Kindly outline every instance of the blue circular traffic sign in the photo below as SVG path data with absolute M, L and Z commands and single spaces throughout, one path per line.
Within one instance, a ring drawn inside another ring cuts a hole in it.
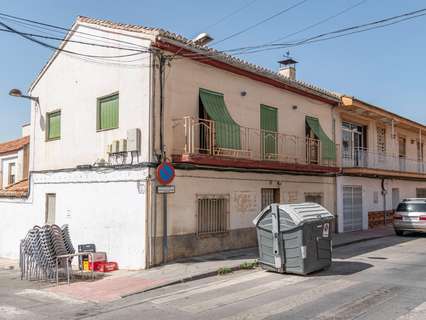
M 173 180 L 175 176 L 175 170 L 171 163 L 167 161 L 165 161 L 158 166 L 156 170 L 156 177 L 159 183 L 163 185 L 165 185 L 170 184 Z

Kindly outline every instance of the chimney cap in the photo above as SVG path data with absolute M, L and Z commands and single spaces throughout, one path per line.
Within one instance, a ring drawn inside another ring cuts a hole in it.
M 288 57 L 290 58 L 287 58 L 283 60 L 278 61 L 279 64 L 282 65 L 286 66 L 290 65 L 294 65 L 298 63 L 298 61 L 294 60 L 295 59 Z

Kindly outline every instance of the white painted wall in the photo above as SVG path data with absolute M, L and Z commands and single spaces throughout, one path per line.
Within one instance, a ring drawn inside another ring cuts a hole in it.
M 89 243 L 95 243 L 99 251 L 107 251 L 109 260 L 118 262 L 119 266 L 123 268 L 139 269 L 145 267 L 145 251 L 146 187 L 147 169 L 135 169 L 133 170 L 101 171 L 82 171 L 62 172 L 43 174 L 33 174 L 31 184 L 31 196 L 26 200 L 0 199 L 0 210 L 2 217 L 2 222 L 0 236 L 0 257 L 18 258 L 19 252 L 19 240 L 24 238 L 28 230 L 35 225 L 43 225 L 45 218 L 45 193 L 56 193 L 56 224 L 61 225 L 66 224 L 70 226 L 71 237 L 76 250 L 78 244 Z
M 342 194 L 343 192 L 342 188 L 346 185 L 351 186 L 362 186 L 363 206 L 363 229 L 368 229 L 368 212 L 373 211 L 383 211 L 383 197 L 381 191 L 381 179 L 344 176 L 339 176 L 337 179 L 337 209 L 339 232 L 343 232 L 343 198 Z M 411 197 L 416 197 L 416 188 L 426 188 L 426 182 L 404 180 L 392 179 L 385 179 L 385 186 L 387 190 L 386 199 L 386 210 L 392 210 L 392 188 L 398 188 L 399 190 L 400 200 Z M 374 192 L 379 192 L 378 202 L 374 204 Z
M 142 131 L 141 155 L 139 161 L 148 161 L 149 145 L 150 58 L 150 53 L 145 53 L 127 58 L 105 59 L 95 59 L 81 57 L 64 53 L 59 53 L 32 90 L 30 94 L 39 98 L 40 104 L 38 109 L 33 101 L 31 120 L 31 151 L 30 170 L 48 170 L 66 168 L 72 168 L 82 164 L 92 164 L 99 158 L 107 159 L 106 148 L 113 140 L 127 138 L 127 129 L 138 128 Z M 119 91 L 119 129 L 97 132 L 97 98 L 111 94 Z M 91 26 L 82 25 L 77 27 L 78 31 L 134 43 L 137 48 L 150 46 L 150 40 L 141 33 L 133 33 Z M 89 55 L 110 56 L 130 54 L 136 52 L 90 46 L 74 43 L 68 43 L 64 49 Z M 54 141 L 46 141 L 46 113 L 57 109 L 61 109 L 61 139 Z M 112 42 L 108 45 L 121 45 L 116 42 Z M 70 40 L 82 40 L 78 36 Z

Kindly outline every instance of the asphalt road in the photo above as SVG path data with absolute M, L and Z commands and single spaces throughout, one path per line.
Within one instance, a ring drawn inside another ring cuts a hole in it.
M 11 271 L 0 271 L 0 319 L 186 319 L 305 319 L 326 320 L 331 319 L 426 320 L 426 236 L 421 235 L 406 237 L 389 237 L 338 248 L 333 253 L 334 258 L 333 266 L 328 271 L 317 273 L 307 277 L 276 274 L 259 270 L 243 271 L 186 283 L 136 295 L 105 305 L 85 304 L 49 296 L 41 295 L 37 289 L 37 284 L 19 281 Z

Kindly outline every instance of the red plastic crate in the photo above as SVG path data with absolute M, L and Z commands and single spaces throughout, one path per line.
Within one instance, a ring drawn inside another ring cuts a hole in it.
M 118 270 L 118 264 L 115 262 L 98 262 L 94 264 L 94 267 L 95 271 L 100 272 L 110 272 Z

